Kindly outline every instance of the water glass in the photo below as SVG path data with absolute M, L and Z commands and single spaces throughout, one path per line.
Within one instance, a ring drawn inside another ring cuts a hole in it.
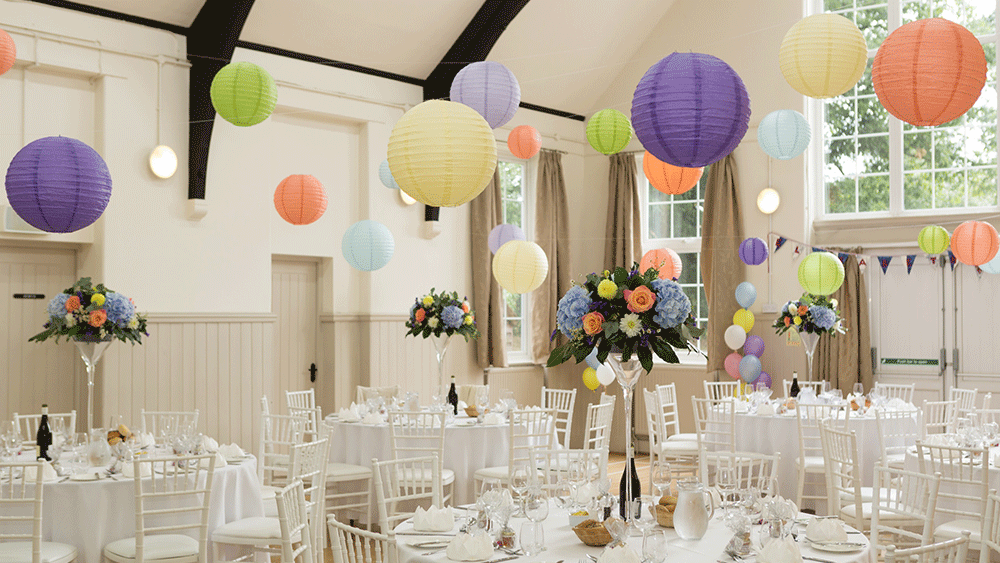
M 656 531 L 658 532 L 646 534 L 644 537 L 642 547 L 642 559 L 643 563 L 661 563 L 665 560 L 667 553 L 668 539 L 664 531 Z
M 654 496 L 644 495 L 635 499 L 630 502 L 630 512 L 634 515 L 633 524 L 646 536 L 657 524 L 655 505 L 659 502 Z
M 723 508 L 727 509 L 732 505 L 737 487 L 737 477 L 733 468 L 729 467 L 721 467 L 717 469 L 716 480 L 716 487 L 721 498 Z
M 519 542 L 524 555 L 530 557 L 536 555 L 543 551 L 545 543 L 543 529 L 545 528 L 541 522 L 527 521 L 521 525 Z
M 575 498 L 573 486 L 570 484 L 569 480 L 565 478 L 561 478 L 556 484 L 553 493 L 556 503 L 559 508 L 569 510 L 573 507 Z
M 478 389 L 475 401 L 478 413 L 482 415 L 486 413 L 489 405 L 489 397 L 487 389 Z
M 856 397 L 860 397 L 864 395 L 864 385 L 860 382 L 856 382 L 853 386 L 853 395 Z
M 532 487 L 528 492 L 526 497 L 523 503 L 525 516 L 532 522 L 542 522 L 547 518 L 549 511 L 547 494 L 539 487 Z
M 672 477 L 672 473 L 670 464 L 664 461 L 655 461 L 651 469 L 652 473 L 652 483 L 658 494 L 661 497 L 669 493 Z

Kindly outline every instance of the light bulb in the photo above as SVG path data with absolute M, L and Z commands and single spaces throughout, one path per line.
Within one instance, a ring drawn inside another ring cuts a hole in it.
M 764 188 L 759 194 L 757 200 L 757 207 L 762 213 L 770 215 L 776 211 L 780 203 L 780 196 L 778 192 L 771 188 Z
M 157 177 L 165 179 L 173 176 L 177 169 L 178 163 L 178 159 L 176 153 L 169 146 L 163 145 L 159 145 L 153 149 L 149 157 L 149 164 L 152 171 Z

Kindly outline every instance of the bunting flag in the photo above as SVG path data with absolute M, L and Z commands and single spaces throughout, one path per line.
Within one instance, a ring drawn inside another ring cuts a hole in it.
M 824 249 L 817 247 L 812 247 L 811 251 L 814 252 L 823 252 L 824 250 Z
M 952 272 L 953 271 L 955 267 L 957 258 L 956 257 L 950 249 L 949 248 L 948 253 L 949 261 Z
M 859 262 L 859 273 L 863 275 L 865 272 L 867 268 L 867 264 L 865 259 L 860 257 Z
M 885 274 L 893 256 L 879 256 L 877 257 L 884 275 Z
M 936 265 L 937 256 L 929 256 L 929 258 L 932 264 L 935 265 Z
M 779 236 L 776 241 L 775 244 L 775 251 L 779 250 L 785 243 L 788 239 L 784 237 Z
M 801 254 L 801 250 L 799 246 L 797 245 L 796 244 L 793 254 L 792 259 L 793 257 L 793 261 L 795 261 L 799 258 Z
M 981 266 L 975 266 L 975 270 L 976 270 L 978 276 L 981 278 L 983 271 L 980 267 Z
M 910 274 L 916 257 L 915 253 L 914 255 L 907 255 L 906 258 L 907 271 L 908 275 Z
M 844 266 L 846 267 L 846 262 L 850 255 L 849 253 L 843 252 L 838 252 L 838 257 Z

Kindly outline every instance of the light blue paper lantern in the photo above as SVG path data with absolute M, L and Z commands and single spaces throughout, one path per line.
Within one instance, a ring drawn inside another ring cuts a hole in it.
M 755 301 L 757 296 L 757 291 L 755 287 L 752 283 L 745 281 L 738 285 L 735 291 L 735 297 L 740 306 L 745 309 L 749 309 Z
M 379 168 L 379 177 L 384 186 L 391 189 L 400 189 L 400 187 L 393 177 L 389 166 L 388 159 L 381 161 Z
M 988 262 L 981 265 L 979 267 L 982 271 L 991 274 L 1000 274 L 1000 252 L 998 252 L 996 256 Z
M 507 123 L 515 114 L 519 106 L 521 94 L 516 77 L 506 66 L 493 61 L 473 62 L 461 69 L 454 78 L 450 90 L 450 100 L 464 104 L 474 109 L 486 120 L 490 127 L 494 129 Z
M 760 360 L 758 357 L 751 355 L 746 355 L 739 361 L 739 372 L 742 379 L 745 383 L 753 383 L 759 376 L 762 370 L 762 365 Z
M 351 266 L 360 271 L 372 271 L 380 269 L 388 263 L 394 252 L 394 238 L 386 226 L 376 221 L 370 220 L 363 220 L 355 223 L 348 228 L 342 240 L 342 251 L 345 258 Z
M 789 160 L 801 154 L 807 147 L 811 138 L 811 133 L 809 125 L 805 117 L 797 111 L 784 109 L 772 112 L 763 118 L 758 127 L 757 134 L 759 145 L 768 155 L 781 160 Z

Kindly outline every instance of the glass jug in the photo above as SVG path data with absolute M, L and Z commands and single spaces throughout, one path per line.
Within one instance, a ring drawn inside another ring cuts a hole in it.
M 674 527 L 677 534 L 681 539 L 690 540 L 697 540 L 702 538 L 706 531 L 708 524 L 714 513 L 713 500 L 711 494 L 699 480 L 687 479 L 678 482 L 678 500 L 676 509 L 674 513 Z

